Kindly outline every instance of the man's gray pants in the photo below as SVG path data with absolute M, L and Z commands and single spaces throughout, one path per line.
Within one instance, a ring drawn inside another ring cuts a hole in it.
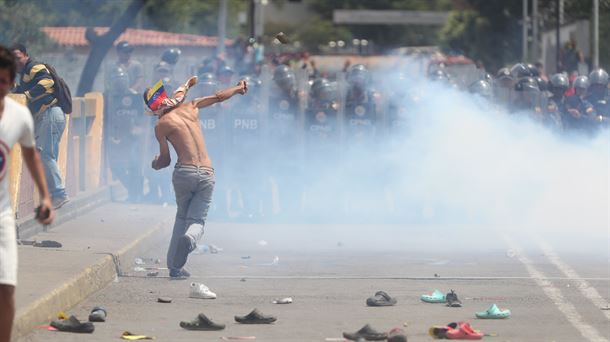
M 205 222 L 210 204 L 215 183 L 215 179 L 214 170 L 211 168 L 177 164 L 174 170 L 172 180 L 176 196 L 177 210 L 175 222 L 167 256 L 167 264 L 169 269 L 180 270 L 184 265 L 175 264 L 175 257 L 178 252 L 182 253 L 183 251 L 178 251 L 179 246 L 178 242 L 180 238 L 186 234 L 193 238 L 196 244 L 203 235 Z

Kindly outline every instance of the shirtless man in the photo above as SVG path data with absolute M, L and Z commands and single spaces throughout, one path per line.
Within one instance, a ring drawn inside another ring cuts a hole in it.
M 188 102 L 183 102 L 189 88 L 198 81 L 195 76 L 173 94 L 173 98 L 163 101 L 164 105 L 160 108 L 149 108 L 160 117 L 155 127 L 155 134 L 160 146 L 160 153 L 152 162 L 152 168 L 158 170 L 171 165 L 168 140 L 176 151 L 178 158 L 173 174 L 172 180 L 175 192 L 177 205 L 177 213 L 167 256 L 167 264 L 170 271 L 170 277 L 176 279 L 185 279 L 191 275 L 182 267 L 186 264 L 188 254 L 193 251 L 204 232 L 204 225 L 210 203 L 215 182 L 214 171 L 211 160 L 208 154 L 202 130 L 199 121 L 199 109 L 227 100 L 237 93 L 244 95 L 247 91 L 247 85 L 245 81 L 240 81 L 237 86 L 220 91 L 213 95 L 198 98 Z M 144 96 L 146 102 L 148 89 Z

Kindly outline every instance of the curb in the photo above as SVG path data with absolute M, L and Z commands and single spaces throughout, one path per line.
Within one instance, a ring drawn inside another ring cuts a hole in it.
M 43 296 L 17 314 L 14 321 L 12 342 L 32 332 L 33 327 L 42 323 L 47 323 L 56 318 L 57 312 L 70 309 L 92 294 L 102 289 L 115 280 L 122 274 L 120 259 L 128 260 L 131 255 L 152 244 L 156 240 L 162 238 L 163 228 L 167 227 L 169 220 L 163 220 L 150 230 L 137 238 L 116 253 L 109 253 L 92 265 L 86 268 L 76 276 L 68 280 L 62 285 Z

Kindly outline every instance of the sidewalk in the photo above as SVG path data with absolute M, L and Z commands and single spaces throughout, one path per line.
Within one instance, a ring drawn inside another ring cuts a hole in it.
M 17 292 L 17 311 L 14 327 L 13 340 L 31 331 L 34 326 L 48 323 L 59 311 L 71 308 L 90 295 L 103 288 L 116 279 L 122 260 L 131 260 L 126 265 L 131 265 L 133 258 L 141 250 L 146 250 L 153 243 L 169 234 L 175 211 L 174 206 L 164 207 L 153 205 L 137 205 L 121 203 L 107 203 L 75 219 L 61 224 L 48 231 L 39 233 L 27 240 L 55 240 L 62 244 L 63 248 L 41 248 L 25 245 L 19 247 L 19 264 Z

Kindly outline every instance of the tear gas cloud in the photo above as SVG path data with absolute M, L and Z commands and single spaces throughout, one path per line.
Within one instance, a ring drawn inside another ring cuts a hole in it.
M 462 224 L 525 232 L 577 232 L 606 239 L 608 230 L 610 157 L 608 130 L 600 130 L 592 136 L 555 132 L 530 119 L 528 115 L 509 114 L 484 99 L 411 75 L 408 80 L 389 82 L 398 79 L 395 74 L 376 73 L 377 89 L 382 82 L 399 95 L 408 109 L 407 127 L 403 133 L 391 135 L 373 144 L 343 147 L 339 154 L 320 161 L 306 157 L 304 161 L 305 197 L 303 214 L 292 221 L 412 224 Z

